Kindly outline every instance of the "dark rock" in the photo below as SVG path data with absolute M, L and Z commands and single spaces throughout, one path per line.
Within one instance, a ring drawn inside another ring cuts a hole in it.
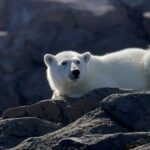
M 144 30 L 146 33 L 149 39 L 150 37 L 150 28 L 149 30 L 150 22 L 150 11 L 148 12 L 144 12 L 143 15 L 143 24 Z
M 47 149 L 58 150 L 73 150 L 77 149 L 88 150 L 106 150 L 110 150 L 137 149 L 150 147 L 146 144 L 150 143 L 150 117 L 149 119 L 150 114 L 149 107 L 150 103 L 149 98 L 150 92 L 144 91 L 125 90 L 114 88 L 101 88 L 93 91 L 80 98 L 70 98 L 66 97 L 61 99 L 47 100 L 43 101 L 27 106 L 23 106 L 6 110 L 3 114 L 3 118 L 13 118 L 5 120 L 9 120 L 7 124 L 1 128 L 1 124 L 0 123 L 1 133 L 5 134 L 5 138 L 0 139 L 2 149 L 8 148 L 12 148 L 14 150 L 28 150 L 39 149 L 43 150 Z M 35 116 L 47 120 L 54 122 L 59 122 L 63 123 L 64 127 L 60 124 L 53 123 L 49 122 L 51 127 L 46 127 L 38 122 L 39 120 L 32 123 L 29 118 L 17 119 L 13 117 L 22 117 L 24 116 Z M 8 138 L 11 139 L 7 147 L 5 142 Z M 38 130 L 38 135 L 35 135 L 35 130 Z M 1 118 L 0 122 L 6 122 Z M 24 120 L 20 124 L 20 120 Z M 39 137 L 33 137 L 35 136 L 41 136 Z M 15 139 L 19 137 L 19 140 Z M 22 140 L 27 139 L 24 141 Z
M 0 92 L 0 99 L 1 103 L 0 108 L 0 115 L 1 115 L 3 111 L 7 108 L 14 107 L 19 105 L 19 99 L 17 94 L 15 93 L 14 86 L 15 85 L 11 84 L 7 87 L 5 86 L 8 85 L 7 81 L 4 81 L 2 76 L 0 73 L 0 82 L 1 80 L 0 89 L 1 89 Z M 6 79 L 8 79 L 7 76 Z M 8 101 L 6 100 L 9 99 Z M 12 84 L 12 81 L 11 82 Z
M 45 99 L 45 97 L 50 97 L 50 90 L 48 84 L 48 83 L 45 79 L 46 75 L 45 74 L 45 70 L 40 68 L 34 70 L 30 70 L 29 72 L 24 73 L 20 75 L 18 75 L 17 79 L 15 81 L 15 90 L 18 94 L 19 92 L 19 97 L 22 98 L 19 103 L 21 104 L 19 105 L 32 104 L 38 101 L 36 100 L 38 99 Z M 41 93 L 43 93 L 46 92 L 45 96 L 42 96 Z M 33 100 L 33 90 L 35 95 L 34 97 L 35 97 Z M 45 85 L 46 86 L 42 87 L 44 83 Z M 28 89 L 29 86 L 30 88 L 30 90 L 26 90 Z M 25 84 L 26 83 L 28 84 Z
M 93 91 L 87 94 L 80 98 L 71 98 L 67 97 L 63 99 L 46 100 L 38 102 L 38 103 L 27 106 L 22 106 L 14 108 L 9 109 L 5 111 L 2 115 L 3 118 L 11 118 L 28 116 L 37 117 L 54 122 L 59 122 L 68 123 L 72 122 L 86 113 L 98 107 L 99 107 L 99 101 L 100 101 L 109 95 L 116 93 L 123 93 L 134 92 L 134 90 L 126 90 L 115 88 L 102 88 Z
M 123 124 L 131 131 L 149 131 L 150 129 L 150 100 L 149 102 L 150 96 L 150 92 L 138 92 L 140 93 L 136 93 L 128 94 L 130 93 L 124 94 L 114 94 L 104 99 L 101 103 L 102 108 L 106 110 L 108 112 L 115 118 Z
M 62 118 L 61 112 L 56 102 L 55 104 L 55 101 L 46 100 L 44 100 L 46 101 L 42 101 L 36 104 L 34 104 L 30 106 L 23 106 L 10 109 L 9 110 L 4 112 L 2 116 L 4 117 L 2 118 L 12 118 L 28 116 L 33 117 L 37 117 L 42 119 L 49 120 L 53 121 L 58 122 L 63 119 Z
M 71 124 L 53 133 L 45 135 L 45 136 L 33 139 L 30 138 L 28 142 L 28 140 L 23 143 L 21 143 L 22 146 L 20 147 L 19 145 L 16 149 L 15 147 L 14 150 L 23 148 L 26 149 L 39 149 L 37 148 L 46 149 L 57 149 L 59 147 L 59 143 L 62 143 L 62 140 L 64 140 L 63 144 L 67 146 L 65 148 L 64 146 L 64 150 L 68 145 L 68 149 L 70 148 L 69 145 L 75 143 L 73 149 L 79 148 L 82 144 L 80 144 L 80 138 L 82 139 L 83 136 L 85 136 L 85 142 L 92 141 L 95 137 L 94 143 L 100 135 L 101 138 L 103 134 L 110 135 L 108 134 L 123 132 L 127 132 L 127 130 L 123 127 L 120 126 L 117 122 L 112 120 L 109 116 L 109 115 L 99 108 L 95 110 L 90 112 L 82 117 Z M 68 138 L 69 137 L 68 141 L 66 138 Z M 87 140 L 86 138 L 87 135 Z M 88 138 L 89 136 L 89 140 Z
M 135 148 L 129 150 L 149 150 L 150 148 L 150 143 L 148 144 L 144 144 L 146 145 L 139 146 Z
M 10 1 L 12 0 L 1 0 L 0 5 L 0 19 L 1 17 L 0 26 L 0 30 L 5 30 L 12 31 L 16 30 L 15 31 L 19 29 L 25 24 L 32 20 L 35 16 L 39 16 L 42 9 L 43 9 L 48 6 L 47 5 L 48 2 L 44 1 L 43 3 L 41 0 L 31 1 L 33 0 L 25 0 L 27 1 L 22 0 L 18 1 L 19 0 Z
M 118 150 L 129 149 L 142 144 L 150 141 L 150 133 L 142 133 L 136 132 L 138 133 L 124 133 L 103 135 L 103 136 L 98 134 L 96 135 L 86 135 L 80 138 L 72 137 L 63 139 L 51 148 L 54 150 L 73 150 L 77 149 L 88 150 Z M 19 149 L 22 148 L 22 146 L 19 148 L 19 145 L 17 148 Z
M 150 11 L 150 6 L 149 8 L 150 4 L 150 1 L 148 0 L 139 0 L 135 1 L 129 0 L 119 0 L 123 6 L 129 7 L 130 8 L 134 10 L 137 10 L 141 12 L 148 11 Z
M 65 149 L 68 150 L 72 149 L 72 150 L 76 149 L 91 150 L 98 150 L 96 149 L 103 150 L 115 150 L 128 149 L 133 148 L 139 145 L 142 145 L 146 143 L 150 142 L 150 132 L 146 132 L 123 133 L 128 131 L 127 130 L 118 126 L 114 121 L 110 120 L 109 116 L 106 112 L 105 114 L 101 109 L 96 109 L 95 111 L 91 112 L 79 119 L 73 123 L 57 131 L 38 138 L 31 138 L 25 141 L 16 147 L 12 148 L 15 150 L 19 150 L 24 149 L 24 150 L 39 149 L 46 149 L 61 150 Z M 115 128 L 115 132 L 114 134 L 109 134 L 113 132 Z M 97 129 L 93 133 L 93 128 Z M 117 132 L 122 132 L 121 134 Z M 105 131 L 103 130 L 105 127 Z
M 41 120 L 40 119 L 31 117 L 32 118 L 27 117 L 25 118 L 21 118 L 17 119 L 13 118 L 13 119 L 0 120 L 0 149 L 4 149 L 13 147 L 15 146 L 25 139 L 29 138 L 30 137 L 35 137 L 43 135 L 47 133 L 53 132 L 53 131 L 57 130 L 62 127 L 60 124 L 52 123 L 47 121 Z

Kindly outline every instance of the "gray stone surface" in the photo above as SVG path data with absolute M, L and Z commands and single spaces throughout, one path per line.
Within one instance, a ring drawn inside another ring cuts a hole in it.
M 15 146 L 25 139 L 29 138 L 30 137 L 37 137 L 54 131 L 57 130 L 62 127 L 62 125 L 46 121 L 38 119 L 39 118 L 29 117 L 24 117 L 26 118 L 22 118 L 14 119 L 16 118 L 10 119 L 0 120 L 0 148 L 1 150 L 13 147 Z
M 76 140 L 77 138 L 77 144 L 79 139 L 83 137 L 81 136 L 92 136 L 93 140 L 95 134 L 95 139 L 96 141 L 96 137 L 102 136 L 104 134 L 109 134 L 122 132 L 126 132 L 127 130 L 119 125 L 119 124 L 111 119 L 108 114 L 104 112 L 101 108 L 99 108 L 95 110 L 90 112 L 74 122 L 63 128 L 51 134 L 46 134 L 48 135 L 35 139 L 29 139 L 33 142 L 27 142 L 28 143 L 26 146 L 26 141 L 22 146 L 18 146 L 17 148 L 12 148 L 15 149 L 23 149 L 21 148 L 28 149 L 41 149 L 58 149 L 57 144 L 59 144 L 59 142 L 63 142 L 60 140 L 64 140 L 69 137 L 74 137 L 70 139 Z M 85 138 L 85 142 L 88 142 L 88 139 Z M 77 147 L 71 147 L 74 149 Z M 69 150 L 69 146 L 67 143 L 68 148 Z M 66 146 L 64 149 L 67 148 Z M 90 141 L 90 137 L 89 138 Z
M 114 88 L 101 88 L 93 91 L 80 98 L 75 99 L 66 97 L 64 99 L 46 100 L 27 106 L 22 106 L 6 110 L 3 114 L 0 120 L 0 127 L 1 131 L 0 138 L 0 143 L 1 149 L 22 150 L 39 150 L 48 150 L 46 149 L 55 150 L 98 150 L 124 150 L 145 148 L 148 149 L 150 141 L 150 110 L 149 112 L 150 104 L 149 100 L 150 96 L 150 91 L 142 91 L 126 90 Z M 38 118 L 28 118 L 32 116 L 36 117 Z M 49 121 L 44 121 L 40 119 L 48 120 Z M 29 116 L 25 118 L 25 116 Z M 6 141 L 10 141 L 7 143 Z
M 3 118 L 12 118 L 29 116 L 36 117 L 47 120 L 55 122 L 62 122 L 66 124 L 72 122 L 86 113 L 98 107 L 99 107 L 99 102 L 106 97 L 112 94 L 117 93 L 131 93 L 135 91 L 133 90 L 126 90 L 115 88 L 101 88 L 91 92 L 80 98 L 72 98 L 66 97 L 63 99 L 58 99 L 52 100 L 52 99 L 40 101 L 40 102 L 27 106 L 22 106 L 9 109 L 4 111 L 2 115 Z
M 136 132 L 138 133 L 125 133 L 113 134 L 102 135 L 87 135 L 80 138 L 74 138 L 74 137 L 63 139 L 51 148 L 54 150 L 68 150 L 73 149 L 73 150 L 77 149 L 88 150 L 122 150 L 127 149 L 127 150 L 138 145 L 149 142 L 150 134 L 148 133 L 142 133 Z M 21 144 L 21 147 L 18 146 L 17 149 L 20 150 L 20 148 L 24 148 Z M 37 150 L 38 146 L 38 144 L 36 148 Z M 45 148 L 44 146 L 43 149 Z
M 134 131 L 149 131 L 150 129 L 150 93 L 149 91 L 147 92 L 132 93 L 122 94 L 114 94 L 104 99 L 101 103 L 102 108 L 104 109 L 117 119 L 119 121 L 126 126 L 129 130 Z
M 31 138 L 26 140 L 17 146 L 12 149 L 16 150 L 20 150 L 22 149 L 26 150 L 39 149 L 45 150 L 43 149 L 62 150 L 73 150 L 77 149 L 88 150 L 98 150 L 96 149 L 103 150 L 117 150 L 128 149 L 136 147 L 136 146 L 145 144 L 150 142 L 150 133 L 148 132 L 144 132 L 124 133 L 104 134 L 95 133 L 97 134 L 92 134 L 88 132 L 84 133 L 83 135 L 81 134 L 78 126 L 76 126 L 71 128 L 70 134 L 67 134 L 65 130 L 64 130 L 66 127 L 53 133 L 37 138 Z M 87 128 L 87 123 L 86 125 L 85 123 L 84 128 Z M 101 126 L 100 122 L 98 126 Z
M 119 0 L 122 5 L 129 8 L 129 9 L 133 9 L 133 11 L 136 10 L 134 11 L 141 12 L 150 11 L 150 6 L 149 8 L 150 2 L 149 0 L 139 0 L 135 1 L 129 0 Z
M 140 146 L 137 147 L 130 150 L 149 150 L 150 148 L 150 143 Z

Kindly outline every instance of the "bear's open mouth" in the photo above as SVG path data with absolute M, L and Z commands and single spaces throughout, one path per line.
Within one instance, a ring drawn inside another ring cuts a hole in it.
M 75 81 L 80 78 L 78 77 L 80 76 L 76 76 L 72 74 L 70 74 L 69 77 L 71 80 Z

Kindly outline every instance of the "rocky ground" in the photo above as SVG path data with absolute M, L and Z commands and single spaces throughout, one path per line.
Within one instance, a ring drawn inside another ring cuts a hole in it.
M 73 49 L 80 52 L 87 51 L 96 54 L 102 54 L 128 47 L 142 47 L 147 48 L 150 42 L 150 0 L 94 0 L 90 1 L 84 0 L 21 0 L 1 0 L 0 3 L 0 83 L 0 114 L 7 108 L 27 104 L 32 104 L 42 99 L 50 98 L 51 94 L 46 79 L 45 72 L 46 68 L 43 62 L 43 55 L 46 53 L 51 53 L 55 54 L 63 50 L 69 49 Z
M 43 54 L 48 53 L 55 54 L 63 50 L 72 49 L 81 52 L 89 51 L 94 54 L 102 54 L 130 47 L 137 47 L 148 48 L 150 41 L 150 0 L 93 0 L 91 1 L 85 0 L 2 0 L 0 2 L 0 114 L 2 114 L 0 121 L 0 150 L 40 150 L 60 150 L 116 150 L 150 150 L 150 92 L 146 91 L 139 91 L 105 88 L 96 90 L 78 99 L 67 98 L 54 100 L 46 99 L 51 97 L 51 92 L 47 83 L 45 72 L 46 68 L 43 62 Z
M 139 91 L 127 90 L 112 88 L 103 88 L 101 89 L 97 89 L 82 97 L 77 99 L 67 97 L 62 99 L 52 100 L 50 99 L 41 101 L 32 105 L 24 106 L 17 107 L 9 109 L 3 112 L 2 117 L 0 121 L 0 149 L 5 150 L 5 149 L 10 150 L 58 150 L 148 150 L 150 141 L 150 91 Z

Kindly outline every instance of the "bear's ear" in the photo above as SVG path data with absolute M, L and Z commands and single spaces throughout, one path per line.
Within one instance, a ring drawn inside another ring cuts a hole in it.
M 86 52 L 82 54 L 83 58 L 85 61 L 86 62 L 88 62 L 89 61 L 91 57 L 91 53 L 90 52 Z
M 47 66 L 51 64 L 54 59 L 55 59 L 53 55 L 49 54 L 45 54 L 44 57 L 44 61 L 46 65 Z

